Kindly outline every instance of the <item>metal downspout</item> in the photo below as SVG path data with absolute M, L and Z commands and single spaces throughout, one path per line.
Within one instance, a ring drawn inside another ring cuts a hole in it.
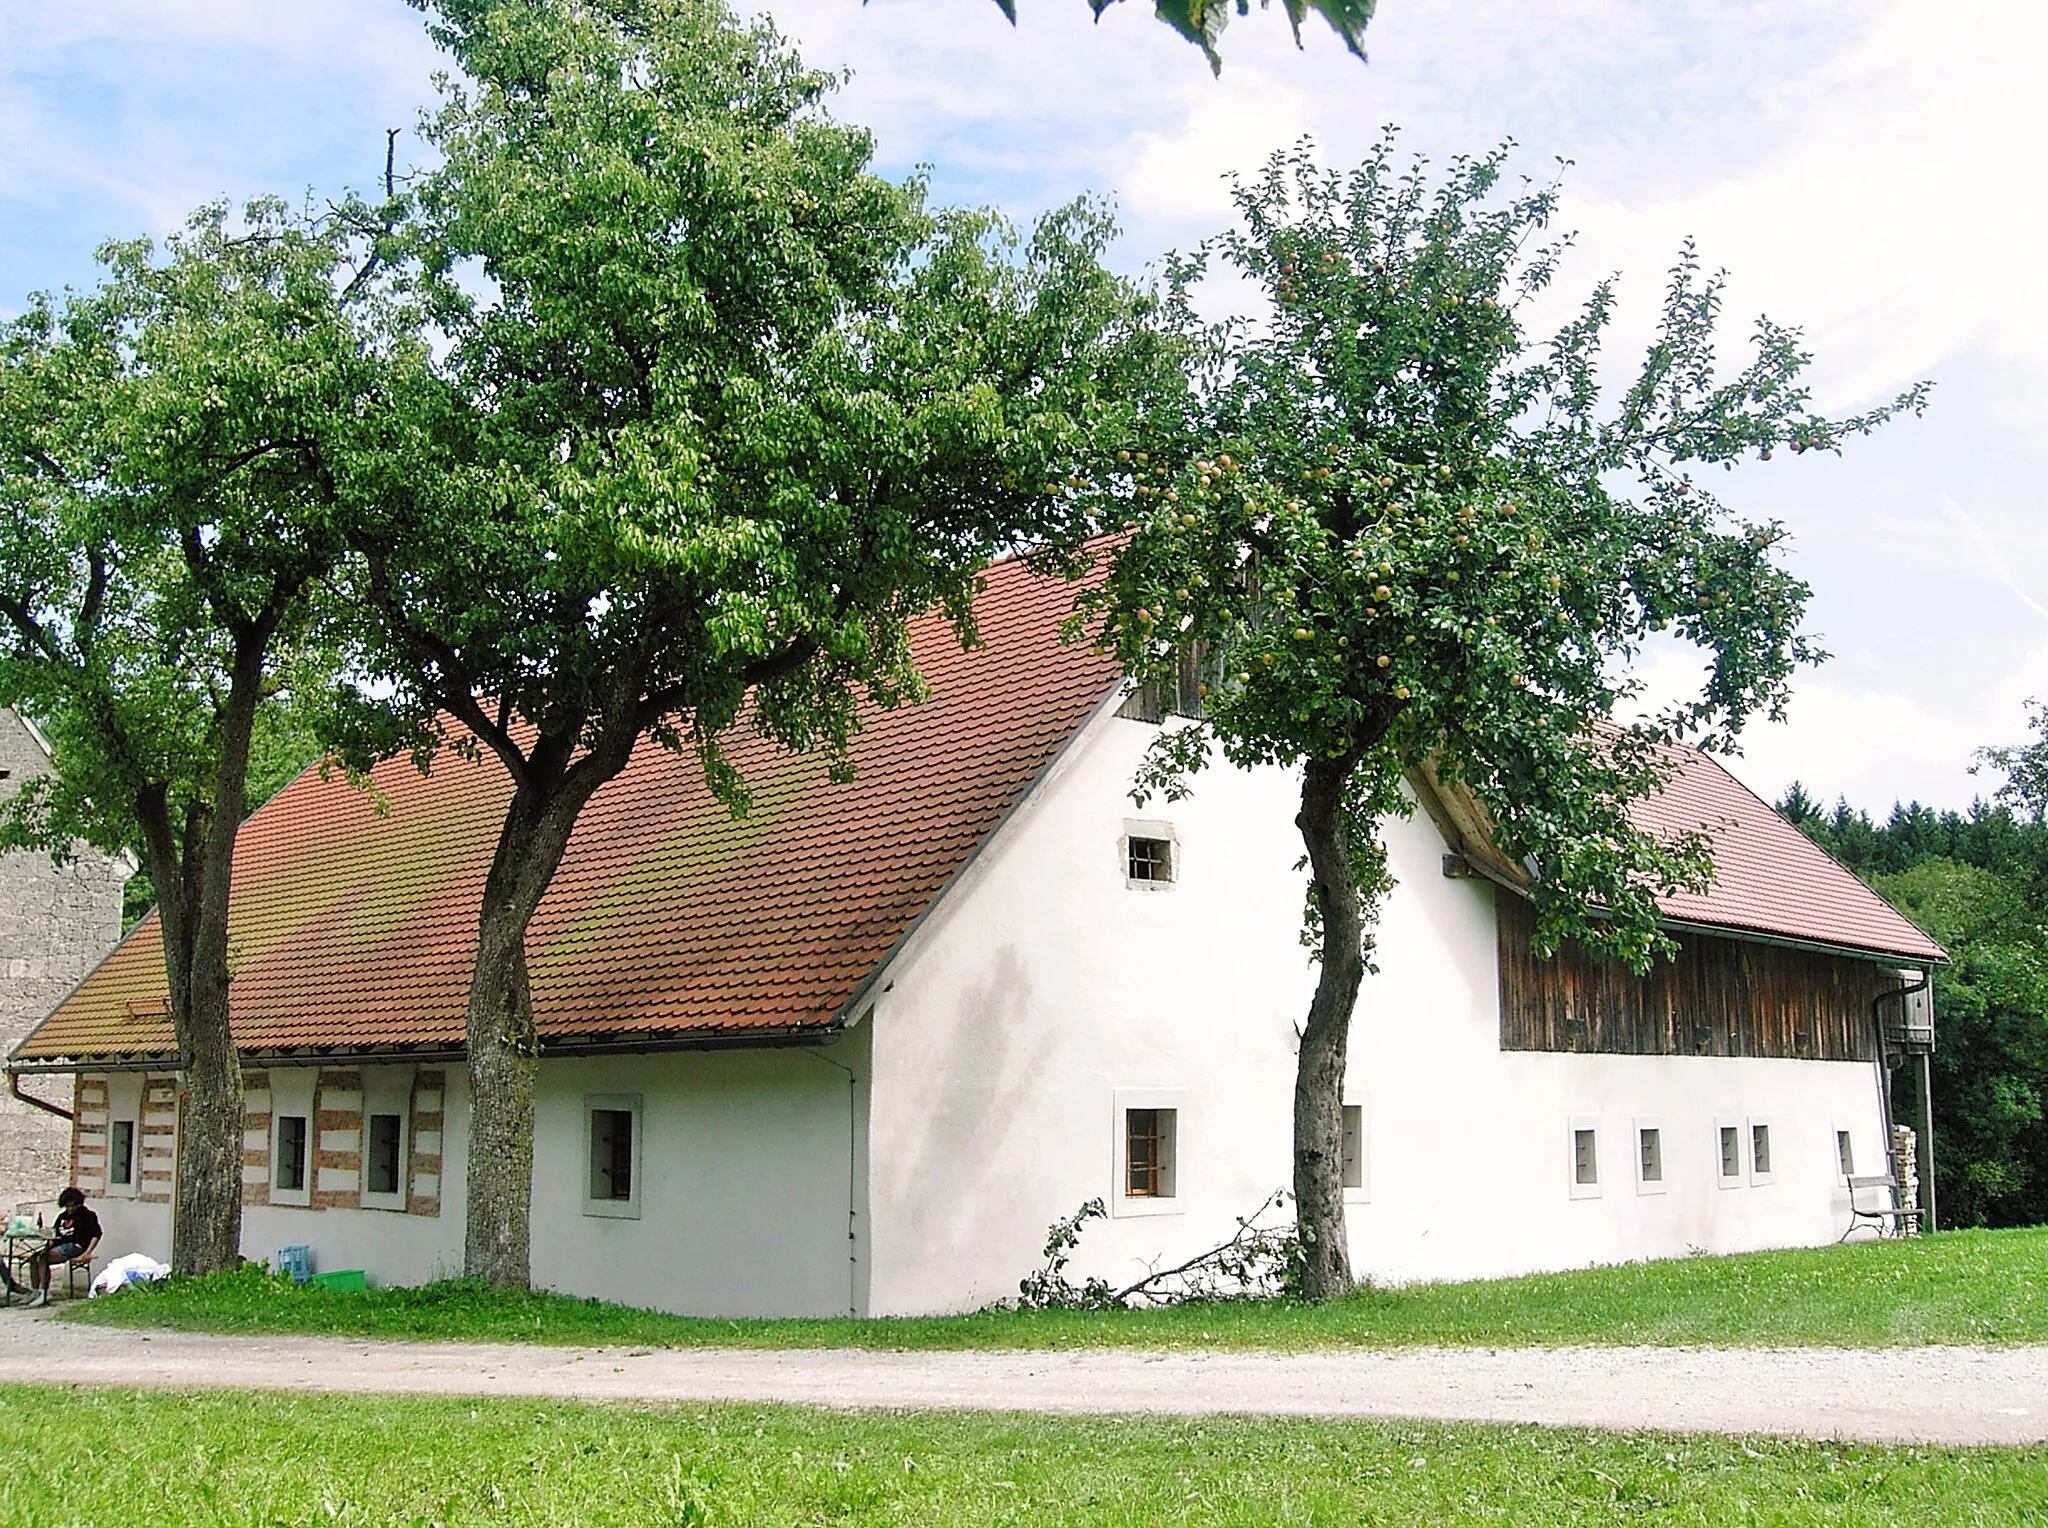
M 1875 1065 L 1884 1134 L 1882 1144 L 1887 1171 L 1892 1171 L 1894 1121 L 1889 1073 L 1885 1063 L 1885 1034 L 1880 1005 L 1891 998 L 1903 999 L 1931 987 L 1933 970 L 1929 967 L 1923 970 L 1917 983 L 1880 994 L 1872 1000 L 1871 1011 L 1876 1049 Z M 1927 1184 L 1932 1185 L 1931 1146 L 1928 1155 L 1928 1170 L 1922 1175 Z M 1931 1092 L 1927 1131 L 1931 1137 Z M 1896 1209 L 1898 1195 L 1903 1189 L 1903 1183 L 1894 1192 Z M 1929 1202 L 1931 1211 L 1932 1196 L 1930 1191 Z
M 1926 1141 L 1924 1151 L 1926 1166 L 1923 1174 L 1926 1230 L 1931 1233 L 1938 1229 L 1934 1147 L 1935 1136 L 1931 1084 L 1931 1051 L 1922 1054 L 1922 1074 Z
M 73 1111 L 26 1093 L 21 1090 L 21 1073 L 10 1069 L 8 1073 L 8 1095 L 15 1100 L 75 1124 L 75 1115 Z
M 860 1314 L 858 1294 L 859 1270 L 857 1219 L 858 1097 L 859 1078 L 853 1069 L 814 1049 L 805 1048 L 803 1052 L 843 1072 L 848 1080 L 848 1116 L 849 1122 L 847 1172 L 848 1193 L 847 1202 L 849 1289 L 848 1316 L 857 1318 Z

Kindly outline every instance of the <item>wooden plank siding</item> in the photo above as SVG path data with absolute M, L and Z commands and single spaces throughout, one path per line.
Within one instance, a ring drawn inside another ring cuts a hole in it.
M 1693 1055 L 1872 1061 L 1877 1053 L 1871 1006 L 1875 997 L 1903 986 L 1891 965 L 1735 939 L 1678 934 L 1679 955 L 1640 977 L 1621 962 L 1600 959 L 1571 944 L 1546 961 L 1531 951 L 1534 912 L 1522 898 L 1496 888 L 1502 1050 L 1649 1055 Z

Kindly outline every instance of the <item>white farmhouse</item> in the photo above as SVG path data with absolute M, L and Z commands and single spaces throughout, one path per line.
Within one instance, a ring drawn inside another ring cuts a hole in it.
M 978 612 L 985 645 L 963 654 L 936 621 L 919 633 L 932 702 L 869 717 L 847 785 L 756 740 L 737 746 L 755 807 L 736 822 L 709 797 L 690 762 L 649 746 L 591 804 L 528 941 L 542 1038 L 534 1193 L 533 1276 L 554 1289 L 676 1311 L 738 1315 L 956 1312 L 1014 1296 L 1052 1221 L 1101 1196 L 1112 1213 L 1085 1235 L 1073 1272 L 1124 1279 L 1215 1244 L 1289 1176 L 1295 1029 L 1309 1001 L 1293 779 L 1282 770 L 1210 770 L 1182 803 L 1133 808 L 1129 786 L 1157 726 L 1102 655 L 1058 641 L 1073 591 L 1008 563 L 993 569 Z M 1882 1172 L 1887 1119 L 1878 1006 L 1943 952 L 1708 760 L 1691 756 L 1654 818 L 1716 833 L 1718 889 L 1668 907 L 1683 956 L 1647 979 L 1570 954 L 1542 963 L 1527 954 L 1525 908 L 1455 801 L 1420 786 L 1426 809 L 1388 827 L 1398 879 L 1353 1031 L 1347 1114 L 1353 1260 L 1376 1280 L 1457 1277 L 1832 1240 L 1847 1224 L 1846 1167 Z M 236 857 L 232 1012 L 247 1071 L 245 1252 L 309 1244 L 317 1265 L 407 1283 L 461 1271 L 466 1113 L 462 1007 L 479 891 L 507 790 L 498 770 L 444 756 L 429 778 L 398 762 L 377 772 L 386 807 L 309 771 L 250 820 Z M 13 1069 L 76 1074 L 75 1175 L 101 1204 L 109 1252 L 168 1249 L 179 1092 L 154 922 L 146 922 L 9 1060 Z

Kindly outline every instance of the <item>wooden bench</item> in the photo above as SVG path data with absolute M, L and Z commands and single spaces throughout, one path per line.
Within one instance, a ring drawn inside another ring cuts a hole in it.
M 1897 1180 L 1889 1173 L 1881 1175 L 1849 1176 L 1846 1180 L 1849 1192 L 1850 1223 L 1838 1240 L 1846 1241 L 1855 1230 L 1867 1222 L 1879 1238 L 1917 1235 L 1921 1211 L 1916 1208 L 1897 1208 Z M 1867 1206 L 1859 1200 L 1859 1193 L 1879 1195 L 1880 1204 Z

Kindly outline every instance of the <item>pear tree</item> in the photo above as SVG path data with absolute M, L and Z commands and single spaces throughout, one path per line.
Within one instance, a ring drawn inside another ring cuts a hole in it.
M 1301 1037 L 1294 1101 L 1293 1185 L 1310 1297 L 1338 1297 L 1352 1285 L 1341 1185 L 1341 1102 L 1350 1028 L 1390 878 L 1380 823 L 1412 805 L 1403 780 L 1417 770 L 1478 800 L 1505 864 L 1524 868 L 1543 953 L 1570 939 L 1643 968 L 1670 947 L 1658 924 L 1658 894 L 1707 883 L 1712 863 L 1701 835 L 1654 836 L 1635 827 L 1628 809 L 1668 776 L 1673 741 L 1725 749 L 1751 717 L 1779 715 L 1796 665 L 1820 657 L 1800 629 L 1809 590 L 1786 566 L 1782 525 L 1740 517 L 1708 490 L 1709 470 L 1787 452 L 1828 451 L 1923 401 L 1921 388 L 1862 414 L 1830 419 L 1811 405 L 1799 334 L 1760 319 L 1740 364 L 1723 365 L 1715 347 L 1723 284 L 1686 249 L 1673 273 L 1642 365 L 1610 395 L 1601 350 L 1617 294 L 1603 281 L 1552 335 L 1531 335 L 1531 308 L 1554 277 L 1566 242 L 1550 235 L 1557 188 L 1503 183 L 1506 151 L 1452 162 L 1440 176 L 1398 158 L 1390 137 L 1356 170 L 1320 169 L 1305 143 L 1235 188 L 1239 225 L 1175 268 L 1169 309 L 1204 358 L 1178 411 L 1158 410 L 1146 449 L 1109 454 L 1091 480 L 1119 547 L 1090 606 L 1099 636 L 1137 677 L 1165 679 L 1196 644 L 1213 666 L 1202 717 L 1161 731 L 1138 787 L 1176 795 L 1212 759 L 1298 770 L 1309 933 L 1320 967 Z M 1689 645 L 1704 661 L 1700 690 L 1641 718 L 1626 666 L 1652 638 Z M 1263 294 L 1265 311 L 1208 329 L 1195 320 L 1187 289 L 1213 266 Z

